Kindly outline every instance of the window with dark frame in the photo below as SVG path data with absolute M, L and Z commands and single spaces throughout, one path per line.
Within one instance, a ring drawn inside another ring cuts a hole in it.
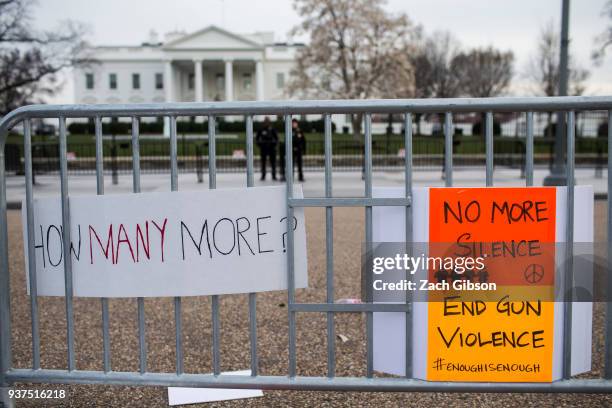
M 94 77 L 93 73 L 86 73 L 85 75 L 86 89 L 93 89 L 94 87 Z
M 247 91 L 251 90 L 252 86 L 252 78 L 250 73 L 246 73 L 244 74 L 243 75 L 243 88 L 246 92 Z
M 276 85 L 277 89 L 281 89 L 284 88 L 285 84 L 285 74 L 282 72 L 278 72 L 276 75 Z
M 225 81 L 224 74 L 217 74 L 216 77 L 216 86 L 218 91 L 220 92 L 224 91 L 225 83 Z
M 110 73 L 109 76 L 109 88 L 115 90 L 113 89 L 117 89 L 117 74 L 115 73 Z
M 155 89 L 159 89 L 157 90 L 163 89 L 164 85 L 163 80 L 163 74 L 161 73 L 156 73 L 155 76 Z
M 135 89 L 140 89 L 140 74 L 136 73 L 133 73 L 132 76 L 132 88 Z

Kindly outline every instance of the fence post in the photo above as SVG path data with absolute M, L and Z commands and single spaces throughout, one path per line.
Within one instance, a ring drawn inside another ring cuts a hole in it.
M 37 147 L 33 142 L 32 144 L 32 174 L 31 172 L 32 185 L 36 185 L 36 181 L 35 177 L 36 173 L 36 162 L 34 159 L 34 152 L 36 151 Z M 24 159 L 25 157 L 25 150 L 24 152 Z
M 549 139 L 549 171 L 553 172 L 552 171 L 553 168 L 555 155 L 554 150 L 555 145 L 554 140 L 552 143 Z
M 392 122 L 393 124 L 392 117 L 392 113 L 387 116 L 389 117 L 388 124 L 386 131 L 385 148 L 385 153 L 387 156 L 390 152 L 390 138 L 393 133 L 393 127 Z
M 595 168 L 595 178 L 600 179 L 603 177 L 603 151 L 601 143 L 597 143 L 597 152 Z M 598 142 L 598 140 L 595 141 Z
M 112 135 L 111 156 L 112 183 L 113 185 L 117 185 L 118 183 L 118 171 L 117 154 L 116 137 L 114 133 Z
M 15 400 L 9 397 L 9 387 L 0 387 L 0 408 L 14 408 L 15 406 Z
M 521 141 L 518 142 L 521 158 L 520 169 L 521 167 L 521 176 L 520 174 L 521 179 L 526 179 L 526 144 Z
M 5 166 L 5 146 L 6 130 L 0 129 L 0 403 L 5 407 L 14 407 L 14 403 L 8 396 L 8 392 L 10 383 L 6 379 L 5 375 L 12 365 L 11 354 L 10 302 L 10 283 L 8 259 L 8 238 L 7 215 L 6 181 Z
M 200 145 L 196 145 L 195 147 L 196 161 L 196 168 L 197 182 L 199 183 L 203 183 L 203 162 L 202 155 L 203 153 L 202 148 Z
M 360 141 L 358 142 L 357 143 L 357 149 L 359 156 L 359 161 L 361 169 L 361 179 L 365 181 L 365 159 L 364 152 L 365 144 Z

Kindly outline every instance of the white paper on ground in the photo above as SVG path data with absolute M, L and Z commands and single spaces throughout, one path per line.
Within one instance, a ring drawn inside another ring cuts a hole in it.
M 210 402 L 249 398 L 259 397 L 263 396 L 262 390 L 248 389 L 235 389 L 213 388 L 200 388 L 178 387 L 168 387 L 168 398 L 170 407 L 171 406 Z M 243 371 L 224 372 L 220 375 L 245 375 L 247 376 L 251 374 L 251 370 L 241 370 Z
M 401 376 L 405 376 L 405 313 L 374 313 L 373 325 L 374 329 L 374 369 L 378 371 Z M 592 318 L 592 303 L 584 302 L 574 302 L 572 310 L 572 376 L 591 370 Z M 405 242 L 405 207 L 373 207 L 373 242 Z M 574 242 L 588 243 L 593 241 L 594 234 L 593 217 L 594 200 L 592 186 L 575 186 L 574 211 Z M 413 374 L 415 378 L 426 379 L 428 307 L 426 302 L 413 303 Z M 429 188 L 413 188 L 412 212 L 413 216 L 413 233 L 412 242 L 424 243 L 429 241 Z M 553 357 L 553 380 L 561 379 L 563 320 L 563 302 L 555 302 L 555 315 Z M 556 197 L 557 219 L 556 236 L 557 242 L 565 242 L 566 202 L 567 191 L 565 187 L 558 187 Z M 400 198 L 405 196 L 404 187 L 374 187 L 373 198 Z
M 105 195 L 101 196 L 71 196 L 69 200 L 71 228 L 72 268 L 74 295 L 88 297 L 124 297 L 191 296 L 282 290 L 287 289 L 286 222 L 286 188 L 282 186 L 241 188 L 180 192 Z M 34 239 L 38 296 L 64 296 L 64 269 L 62 255 L 61 203 L 59 197 L 34 199 Z M 295 208 L 294 213 L 297 224 L 294 234 L 295 283 L 297 288 L 307 287 L 307 263 L 306 238 L 303 208 Z M 26 273 L 28 278 L 27 229 L 24 221 L 24 246 Z M 296 185 L 294 197 L 303 198 L 301 187 Z M 25 202 L 21 216 L 25 220 Z

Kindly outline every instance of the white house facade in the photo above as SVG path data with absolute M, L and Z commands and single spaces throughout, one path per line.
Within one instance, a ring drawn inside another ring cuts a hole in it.
M 273 32 L 262 32 L 251 34 L 235 34 L 215 26 L 210 26 L 190 34 L 176 32 L 167 34 L 163 42 L 159 42 L 153 32 L 150 41 L 138 46 L 99 46 L 94 48 L 92 57 L 96 62 L 88 66 L 74 70 L 75 102 L 87 104 L 102 103 L 130 103 L 259 100 L 287 99 L 285 88 L 299 44 L 275 43 Z

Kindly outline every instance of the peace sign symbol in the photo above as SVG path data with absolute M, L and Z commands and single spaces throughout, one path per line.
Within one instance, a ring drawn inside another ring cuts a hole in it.
M 544 269 L 542 265 L 538 264 L 531 264 L 527 266 L 524 272 L 524 276 L 526 281 L 533 284 L 538 282 L 542 280 L 544 276 Z

